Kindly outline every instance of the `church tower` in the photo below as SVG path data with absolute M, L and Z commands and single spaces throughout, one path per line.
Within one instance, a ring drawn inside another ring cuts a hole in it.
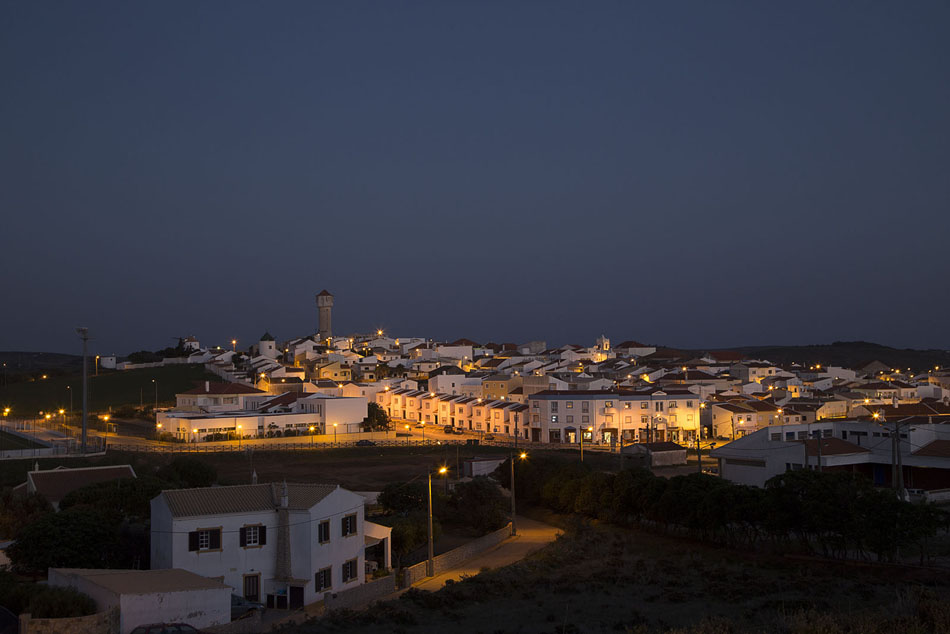
M 319 313 L 319 325 L 318 338 L 322 341 L 332 337 L 331 319 L 331 315 L 334 297 L 325 289 L 316 295 L 316 301 Z

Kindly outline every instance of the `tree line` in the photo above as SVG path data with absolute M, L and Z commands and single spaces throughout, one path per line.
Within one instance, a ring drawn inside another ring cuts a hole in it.
M 697 474 L 662 478 L 641 467 L 613 473 L 596 471 L 585 465 L 536 457 L 516 463 L 516 490 L 518 499 L 564 513 L 572 513 L 625 526 L 641 526 L 729 546 L 754 546 L 763 542 L 782 550 L 797 550 L 829 557 L 875 559 L 879 561 L 896 561 L 902 553 L 915 552 L 923 562 L 931 556 L 933 541 L 939 531 L 947 531 L 950 515 L 933 505 L 899 501 L 891 490 L 875 488 L 867 478 L 845 472 L 790 471 L 771 478 L 763 489 L 741 485 L 716 477 Z M 506 462 L 494 473 L 504 486 L 510 487 L 510 465 Z

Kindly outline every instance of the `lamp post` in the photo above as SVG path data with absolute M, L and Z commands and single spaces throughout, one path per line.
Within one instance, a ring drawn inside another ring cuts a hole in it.
M 65 409 L 62 408 L 58 410 L 58 412 L 62 418 L 62 422 L 65 436 L 66 435 L 68 435 L 66 427 Z
M 410 431 L 410 427 L 407 423 L 404 427 L 406 431 L 407 437 L 407 446 L 411 445 L 410 444 L 411 438 Z
M 315 426 L 311 425 L 310 427 L 309 425 L 310 439 L 310 443 L 311 449 L 313 448 L 314 444 L 314 440 L 313 436 L 314 434 Z
M 236 350 L 236 345 L 237 341 L 236 339 L 232 339 L 231 341 L 232 345 L 232 352 L 235 352 Z
M 243 434 L 242 430 L 242 426 L 240 424 L 236 426 L 236 430 L 238 438 L 239 450 L 240 450 L 242 442 L 242 438 Z
M 426 569 L 427 576 L 434 576 L 434 555 L 433 532 L 432 492 L 432 487 L 431 478 L 432 472 L 428 470 L 428 557 Z M 443 466 L 438 469 L 438 474 L 445 474 L 447 471 L 447 467 Z
M 95 358 L 95 376 L 98 376 L 98 367 L 100 356 L 101 355 L 96 355 Z
M 192 430 L 193 435 L 193 439 L 194 449 L 197 453 L 197 435 L 198 431 L 195 427 Z
M 511 504 L 511 536 L 517 536 L 516 523 L 516 511 L 515 486 L 514 453 L 510 452 L 511 473 L 510 482 Z M 527 455 L 526 452 L 521 452 L 518 457 L 522 460 L 526 459 Z
M 104 427 L 104 433 L 105 437 L 108 437 L 108 428 L 110 417 L 111 419 L 110 415 L 107 414 L 102 417 L 105 424 Z
M 10 412 L 10 408 L 5 406 L 3 413 L 3 419 L 0 419 L 0 432 L 2 432 L 6 419 Z M 0 453 L 2 453 L 2 433 L 0 433 Z
M 338 423 L 333 423 L 334 433 L 334 444 L 338 443 L 337 442 L 337 431 Z
M 580 435 L 580 461 L 583 462 L 584 455 L 583 450 L 584 435 L 585 431 L 589 432 L 593 432 L 593 427 L 589 426 L 586 430 L 581 430 Z
M 157 410 L 158 390 L 158 383 L 157 379 L 152 379 L 152 383 L 154 384 L 154 404 L 153 411 Z
M 697 458 L 698 464 L 698 473 L 702 476 L 702 449 L 703 447 L 699 438 L 697 438 L 696 441 Z M 713 448 L 717 445 L 715 442 L 707 444 L 705 448 Z

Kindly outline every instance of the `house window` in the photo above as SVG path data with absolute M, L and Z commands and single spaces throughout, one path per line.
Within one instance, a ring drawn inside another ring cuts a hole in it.
M 266 527 L 261 525 L 243 526 L 239 531 L 239 539 L 241 547 L 256 547 L 266 545 Z
M 324 520 L 319 523 L 318 528 L 318 543 L 326 543 L 330 541 L 330 524 L 329 520 Z
M 557 423 L 558 421 L 558 415 L 552 415 L 551 418 L 551 422 L 553 423 Z
M 773 441 L 781 441 L 781 433 L 774 433 L 770 434 L 770 440 Z
M 572 415 L 568 415 L 566 418 L 566 422 L 569 423 L 573 423 L 573 417 Z
M 551 405 L 551 411 L 553 412 L 557 412 L 558 410 L 558 403 L 556 402 L 552 402 Z
M 649 417 L 647 416 L 641 416 L 641 423 L 645 423 L 644 424 L 649 422 Z
M 345 537 L 355 534 L 357 531 L 356 522 L 357 518 L 356 513 L 343 517 L 341 521 L 342 531 L 342 536 Z
M 189 551 L 209 551 L 221 549 L 221 528 L 215 528 L 213 529 L 201 529 L 189 532 Z
M 582 423 L 589 423 L 589 416 L 587 415 L 583 415 L 582 418 Z
M 677 405 L 678 404 L 674 401 L 670 401 L 672 402 L 669 402 L 669 409 L 675 409 Z
M 568 401 L 566 404 L 566 408 L 568 409 L 572 409 L 573 407 L 573 401 Z
M 357 579 L 357 567 L 358 559 L 351 559 L 343 564 L 342 569 L 342 577 L 344 583 Z
M 605 406 L 605 408 L 613 408 L 614 406 L 612 401 L 606 401 Z
M 584 412 L 588 412 L 589 410 L 589 402 L 585 401 L 583 402 L 582 403 L 582 411 Z
M 646 402 L 641 402 L 641 409 L 648 409 L 648 403 Z
M 315 573 L 315 590 L 318 592 L 332 588 L 332 575 L 331 568 L 325 568 Z
M 686 407 L 688 408 L 692 408 L 693 406 L 693 401 L 686 401 Z
M 626 416 L 624 417 L 624 421 L 626 424 L 630 424 L 632 421 L 632 417 L 630 416 Z

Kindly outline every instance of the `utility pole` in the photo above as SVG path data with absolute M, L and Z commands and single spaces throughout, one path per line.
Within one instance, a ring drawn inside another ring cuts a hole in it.
M 515 455 L 513 452 L 509 454 L 510 458 L 511 476 L 510 480 L 511 506 L 511 536 L 517 536 L 516 523 L 516 512 L 515 489 L 515 472 L 514 463 Z
M 895 434 L 896 464 L 897 479 L 896 482 L 898 499 L 905 501 L 905 493 L 902 463 L 901 441 L 900 432 L 900 421 L 895 422 Z
M 76 331 L 83 343 L 82 364 L 82 420 L 81 443 L 81 451 L 84 455 L 87 450 L 87 418 L 88 414 L 87 401 L 87 354 L 88 328 L 84 327 L 78 327 Z

